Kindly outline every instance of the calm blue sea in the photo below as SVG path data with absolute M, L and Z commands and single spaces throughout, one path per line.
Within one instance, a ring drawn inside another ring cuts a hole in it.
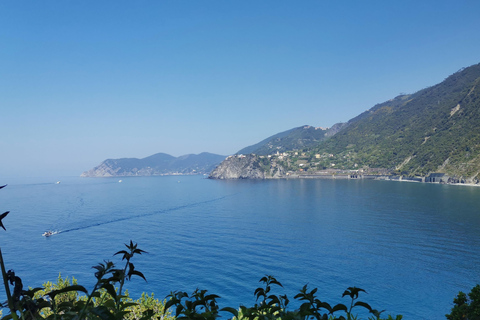
M 55 281 L 59 274 L 75 278 L 90 289 L 94 282 L 92 266 L 104 260 L 120 261 L 113 253 L 123 249 L 123 244 L 132 240 L 148 253 L 133 261 L 137 269 L 145 274 L 148 283 L 137 277 L 126 285 L 133 298 L 144 292 L 154 292 L 156 297 L 162 299 L 173 290 L 193 291 L 197 287 L 221 296 L 220 307 L 254 304 L 253 294 L 260 278 L 267 274 L 274 275 L 285 287 L 275 292 L 292 298 L 307 282 L 311 288 L 317 287 L 319 299 L 333 304 L 348 301 L 340 296 L 348 286 L 359 286 L 369 292 L 360 298 L 378 309 L 386 309 L 386 314 L 403 314 L 405 319 L 444 319 L 458 290 L 468 291 L 480 281 L 480 188 L 470 187 L 384 181 L 311 180 L 231 181 L 208 180 L 201 176 L 166 176 L 156 177 L 116 178 L 63 178 L 58 185 L 54 179 L 29 179 L 0 182 L 10 184 L 0 191 L 0 210 L 12 212 L 4 220 L 7 231 L 0 230 L 0 243 L 8 269 L 14 269 L 25 285 L 36 287 L 47 281 Z M 40 234 L 49 229 L 61 232 L 47 239 Z M 6 300 L 2 289 L 0 301 Z

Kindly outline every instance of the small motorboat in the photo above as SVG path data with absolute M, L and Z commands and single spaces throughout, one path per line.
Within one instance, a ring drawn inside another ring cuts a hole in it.
M 56 231 L 52 231 L 51 230 L 44 232 L 42 235 L 42 236 L 49 237 L 53 235 L 59 233 Z

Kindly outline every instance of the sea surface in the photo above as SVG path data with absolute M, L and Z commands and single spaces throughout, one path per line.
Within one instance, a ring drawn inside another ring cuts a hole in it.
M 202 176 L 162 176 L 156 177 L 107 178 L 68 177 L 59 179 L 37 178 L 1 182 L 10 184 L 0 191 L 0 210 L 10 212 L 3 222 L 7 230 L 0 230 L 0 243 L 7 269 L 13 269 L 22 279 L 25 286 L 36 287 L 47 281 L 55 281 L 59 275 L 77 278 L 79 283 L 91 290 L 95 279 L 93 266 L 108 259 L 122 266 L 121 257 L 112 255 L 131 240 L 148 253 L 134 257 L 133 264 L 147 277 L 147 282 L 137 276 L 125 285 L 135 299 L 144 291 L 163 299 L 172 291 L 178 290 L 190 292 L 198 288 L 220 295 L 220 307 L 252 306 L 255 301 L 253 293 L 263 275 L 274 275 L 284 286 L 273 293 L 287 294 L 290 299 L 306 284 L 311 288 L 318 288 L 318 298 L 331 304 L 350 302 L 341 295 L 351 285 L 367 290 L 359 299 L 388 314 L 403 314 L 405 319 L 445 319 L 444 315 L 450 311 L 454 298 L 459 291 L 467 292 L 480 281 L 480 188 L 472 187 L 386 181 L 346 180 L 311 180 L 231 181 L 209 180 Z M 60 233 L 46 239 L 41 233 L 54 229 Z M 0 300 L 5 301 L 5 293 L 0 290 Z

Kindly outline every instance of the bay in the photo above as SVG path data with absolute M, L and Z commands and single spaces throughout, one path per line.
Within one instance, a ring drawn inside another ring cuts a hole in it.
M 405 319 L 444 319 L 458 291 L 468 291 L 480 281 L 480 188 L 471 187 L 385 181 L 351 180 L 323 180 L 221 181 L 205 179 L 201 176 L 164 176 L 120 178 L 89 178 L 65 177 L 57 184 L 54 179 L 44 178 L 4 181 L 8 186 L 0 191 L 1 210 L 12 212 L 4 220 L 7 231 L 2 230 L 0 243 L 8 269 L 14 269 L 26 286 L 36 287 L 47 281 L 55 281 L 58 275 L 74 277 L 90 289 L 94 285 L 93 266 L 105 260 L 121 263 L 119 257 L 112 256 L 131 240 L 148 253 L 134 258 L 136 269 L 144 273 L 148 282 L 135 278 L 125 286 L 135 298 L 145 291 L 161 299 L 174 290 L 191 292 L 197 287 L 219 295 L 220 307 L 250 305 L 255 302 L 253 294 L 260 278 L 267 274 L 275 276 L 285 287 L 276 293 L 288 295 L 291 299 L 305 283 L 311 288 L 318 287 L 318 299 L 332 303 L 348 303 L 341 295 L 348 286 L 357 286 L 368 291 L 359 298 L 387 314 L 403 314 Z M 46 238 L 40 235 L 47 230 L 59 230 L 59 234 Z

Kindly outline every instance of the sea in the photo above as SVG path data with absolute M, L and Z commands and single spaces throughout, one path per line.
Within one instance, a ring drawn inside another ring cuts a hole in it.
M 9 185 L 0 190 L 0 210 L 11 211 L 2 221 L 7 231 L 0 229 L 0 245 L 7 270 L 12 269 L 22 280 L 25 287 L 38 287 L 48 281 L 56 281 L 58 276 L 74 278 L 91 291 L 95 282 L 93 265 L 112 260 L 119 268 L 125 264 L 120 255 L 113 255 L 131 241 L 147 253 L 133 257 L 135 268 L 147 278 L 134 277 L 124 285 L 133 298 L 138 298 L 144 291 L 162 300 L 173 291 L 193 292 L 197 288 L 219 295 L 218 304 L 222 307 L 252 306 L 255 302 L 254 292 L 264 275 L 273 275 L 284 287 L 274 286 L 272 293 L 289 296 L 291 309 L 300 305 L 293 298 L 305 284 L 309 289 L 318 288 L 317 298 L 332 304 L 351 302 L 341 294 L 350 286 L 366 290 L 358 298 L 378 310 L 386 310 L 383 315 L 403 315 L 405 319 L 443 319 L 453 306 L 453 300 L 459 291 L 467 292 L 480 281 L 480 187 L 390 181 L 306 179 L 276 180 L 212 180 L 202 176 L 160 176 L 154 177 L 88 178 L 79 177 L 15 179 L 0 182 Z M 59 232 L 48 238 L 41 235 L 48 230 Z M 367 319 L 369 315 L 357 308 L 360 318 Z M 0 300 L 5 302 L 5 293 L 0 289 Z M 228 320 L 229 313 L 221 316 Z

